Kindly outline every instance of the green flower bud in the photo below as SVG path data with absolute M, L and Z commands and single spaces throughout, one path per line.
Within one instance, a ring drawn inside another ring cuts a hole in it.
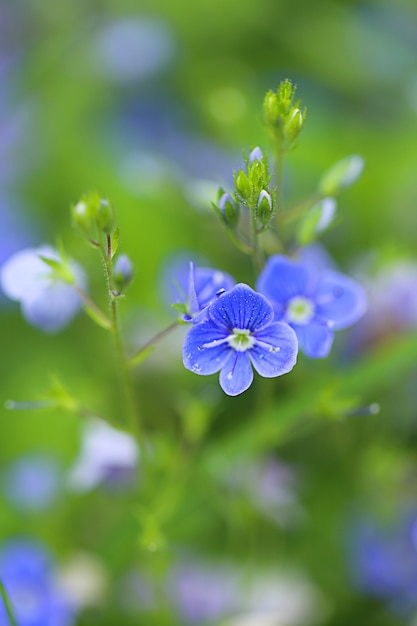
M 260 193 L 258 198 L 257 207 L 257 217 L 264 228 L 268 226 L 271 220 L 273 212 L 273 205 L 272 198 L 269 192 L 264 189 Z
M 270 90 L 265 96 L 263 106 L 263 114 L 264 120 L 267 126 L 274 127 L 280 124 L 280 118 L 279 114 L 280 110 L 279 105 L 277 94 Z
M 235 228 L 237 224 L 239 213 L 239 205 L 235 202 L 233 198 L 230 194 L 225 192 L 221 196 L 218 202 L 218 208 L 226 225 L 231 228 Z
M 90 236 L 94 225 L 94 216 L 92 212 L 91 207 L 88 203 L 83 200 L 81 200 L 71 207 L 71 214 L 73 223 L 84 235 Z
M 100 201 L 96 213 L 96 221 L 98 228 L 107 234 L 111 234 L 114 226 L 115 217 L 115 213 L 113 208 L 111 204 L 105 199 L 100 199 Z
M 302 112 L 299 108 L 295 107 L 293 110 L 285 126 L 284 130 L 284 134 L 285 138 L 290 145 L 295 141 L 302 129 L 305 118 L 306 112 Z
M 251 194 L 251 185 L 249 180 L 247 176 L 243 170 L 240 170 L 236 176 L 235 174 L 235 187 L 238 194 L 241 198 L 246 200 L 250 198 Z

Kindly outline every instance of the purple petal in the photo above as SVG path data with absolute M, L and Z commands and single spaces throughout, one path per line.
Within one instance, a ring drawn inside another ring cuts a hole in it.
M 183 362 L 185 367 L 196 374 L 205 375 L 209 375 L 218 372 L 224 365 L 233 352 L 227 341 L 228 334 L 211 322 L 207 321 L 192 327 L 185 339 L 183 347 Z
M 289 372 L 295 366 L 298 350 L 298 343 L 295 331 L 288 325 L 281 322 L 277 322 L 272 324 L 263 330 L 255 333 L 256 344 L 249 351 L 249 356 L 255 369 L 261 376 L 270 378 L 282 375 Z
M 235 396 L 240 394 L 249 388 L 253 380 L 253 372 L 247 352 L 241 352 L 233 351 L 232 356 L 227 360 L 220 373 L 220 385 L 225 393 L 231 396 Z
M 292 260 L 280 255 L 274 255 L 268 260 L 258 279 L 257 286 L 257 290 L 264 294 L 273 305 L 276 313 L 279 316 L 284 314 L 287 302 L 292 298 L 296 296 L 310 296 L 316 282 L 316 278 L 314 270 L 307 265 L 297 261 Z
M 333 332 L 326 326 L 315 323 L 313 323 L 303 326 L 293 326 L 299 342 L 299 346 L 308 357 L 313 358 L 324 358 L 329 354 L 333 341 Z
M 270 324 L 274 315 L 272 307 L 264 296 L 254 291 L 245 284 L 240 283 L 230 290 L 219 297 L 211 306 L 209 310 L 209 315 L 213 322 L 229 332 L 235 328 L 244 329 L 248 329 L 252 331 L 259 330 Z
M 342 329 L 354 323 L 364 314 L 366 307 L 366 296 L 362 287 L 354 281 L 348 277 L 333 271 L 328 271 L 322 276 L 316 293 L 314 297 L 316 305 L 316 315 L 327 322 L 331 322 L 331 328 L 336 329 Z

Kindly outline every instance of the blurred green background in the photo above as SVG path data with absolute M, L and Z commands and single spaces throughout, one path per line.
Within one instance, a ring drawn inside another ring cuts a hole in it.
M 416 263 L 417 7 L 411 0 L 335 1 L 246 0 L 53 2 L 49 0 L 16 1 L 0 5 L 0 214 L 2 218 L 0 263 L 21 247 L 62 240 L 69 254 L 83 265 L 89 277 L 89 292 L 102 307 L 107 306 L 100 260 L 71 226 L 69 206 L 88 190 L 96 190 L 113 201 L 121 234 L 120 248 L 135 264 L 135 279 L 121 308 L 127 346 L 132 351 L 175 317 L 163 295 L 163 270 L 177 253 L 191 255 L 232 274 L 240 282 L 255 283 L 250 261 L 232 248 L 210 206 L 219 185 L 231 188 L 233 170 L 242 165 L 242 152 L 258 144 L 267 152 L 270 147 L 261 119 L 262 96 L 287 76 L 297 84 L 297 93 L 309 112 L 299 144 L 284 165 L 284 199 L 290 205 L 312 192 L 322 172 L 349 154 L 361 154 L 366 165 L 360 180 L 340 197 L 337 224 L 322 241 L 344 272 L 356 274 L 372 290 L 373 281 L 387 267 L 400 262 Z M 61 561 L 80 550 L 95 556 L 106 571 L 110 592 L 80 614 L 78 624 L 183 624 L 162 597 L 156 609 L 129 612 L 117 596 L 122 576 L 133 566 L 161 580 L 180 549 L 210 561 L 232 561 L 238 569 L 296 571 L 308 578 L 318 598 L 309 616 L 271 624 L 411 624 L 410 614 L 399 616 L 384 603 L 356 590 L 349 567 L 348 526 L 355 515 L 394 520 L 397 511 L 415 509 L 417 316 L 406 327 L 390 316 L 351 332 L 340 333 L 330 359 L 314 363 L 302 358 L 294 372 L 277 383 L 257 378 L 251 390 L 236 399 L 223 396 L 215 378 L 196 377 L 181 366 L 181 339 L 163 342 L 151 359 L 135 370 L 134 379 L 145 425 L 157 460 L 147 479 L 120 493 L 97 489 L 82 496 L 62 492 L 52 508 L 25 516 L 1 495 L 0 540 L 24 534 L 42 539 Z M 82 314 L 61 334 L 47 336 L 25 324 L 17 306 L 1 298 L 0 402 L 36 400 L 46 393 L 55 375 L 85 407 L 121 425 L 119 386 L 110 337 Z M 80 445 L 82 418 L 67 411 L 8 411 L 0 407 L 0 457 L 3 470 L 20 457 L 34 452 L 52 454 L 65 470 L 73 463 Z M 290 467 L 297 477 L 297 520 L 279 524 L 260 513 L 244 490 L 230 488 L 230 477 L 257 460 L 271 457 Z M 345 419 L 346 413 L 375 402 L 381 405 L 380 414 Z M 398 307 L 416 307 L 412 302 L 398 300 Z M 417 281 L 404 288 L 416 294 Z

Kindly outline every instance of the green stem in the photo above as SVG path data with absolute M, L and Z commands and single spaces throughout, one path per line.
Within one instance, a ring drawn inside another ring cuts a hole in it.
M 0 580 L 0 594 L 3 600 L 6 610 L 7 615 L 10 625 L 11 626 L 18 626 L 17 622 L 14 616 L 13 610 L 10 603 L 7 593 L 2 582 Z
M 87 312 L 91 313 L 93 318 L 104 328 L 111 330 L 111 321 L 107 317 L 97 306 L 91 299 L 85 291 L 74 283 L 73 287 L 78 294 L 82 300 L 87 310 Z
M 111 330 L 114 340 L 119 367 L 120 376 L 126 401 L 127 415 L 131 429 L 139 440 L 141 439 L 140 432 L 140 422 L 135 395 L 133 389 L 127 360 L 125 356 L 121 333 L 117 299 L 113 297 L 114 290 L 112 267 L 112 261 L 111 238 L 108 234 L 107 239 L 107 249 L 100 239 L 100 250 L 103 261 L 104 268 L 109 300 L 109 310 L 111 326 Z
M 138 349 L 130 359 L 128 359 L 127 364 L 130 367 L 134 367 L 138 361 L 140 362 L 139 358 L 143 353 L 156 344 L 172 332 L 176 328 L 181 324 L 181 320 L 177 319 L 171 324 L 167 327 L 159 332 L 150 339 Z

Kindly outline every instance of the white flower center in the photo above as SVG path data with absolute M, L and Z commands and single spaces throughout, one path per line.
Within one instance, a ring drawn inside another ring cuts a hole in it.
M 233 328 L 233 334 L 228 336 L 227 340 L 230 346 L 235 350 L 239 352 L 243 352 L 253 347 L 255 343 L 255 339 L 251 334 L 249 329 L 245 329 Z
M 286 315 L 289 323 L 299 324 L 301 325 L 306 324 L 310 321 L 314 314 L 315 310 L 314 304 L 307 298 L 300 296 L 296 296 L 289 301 L 287 306 Z

